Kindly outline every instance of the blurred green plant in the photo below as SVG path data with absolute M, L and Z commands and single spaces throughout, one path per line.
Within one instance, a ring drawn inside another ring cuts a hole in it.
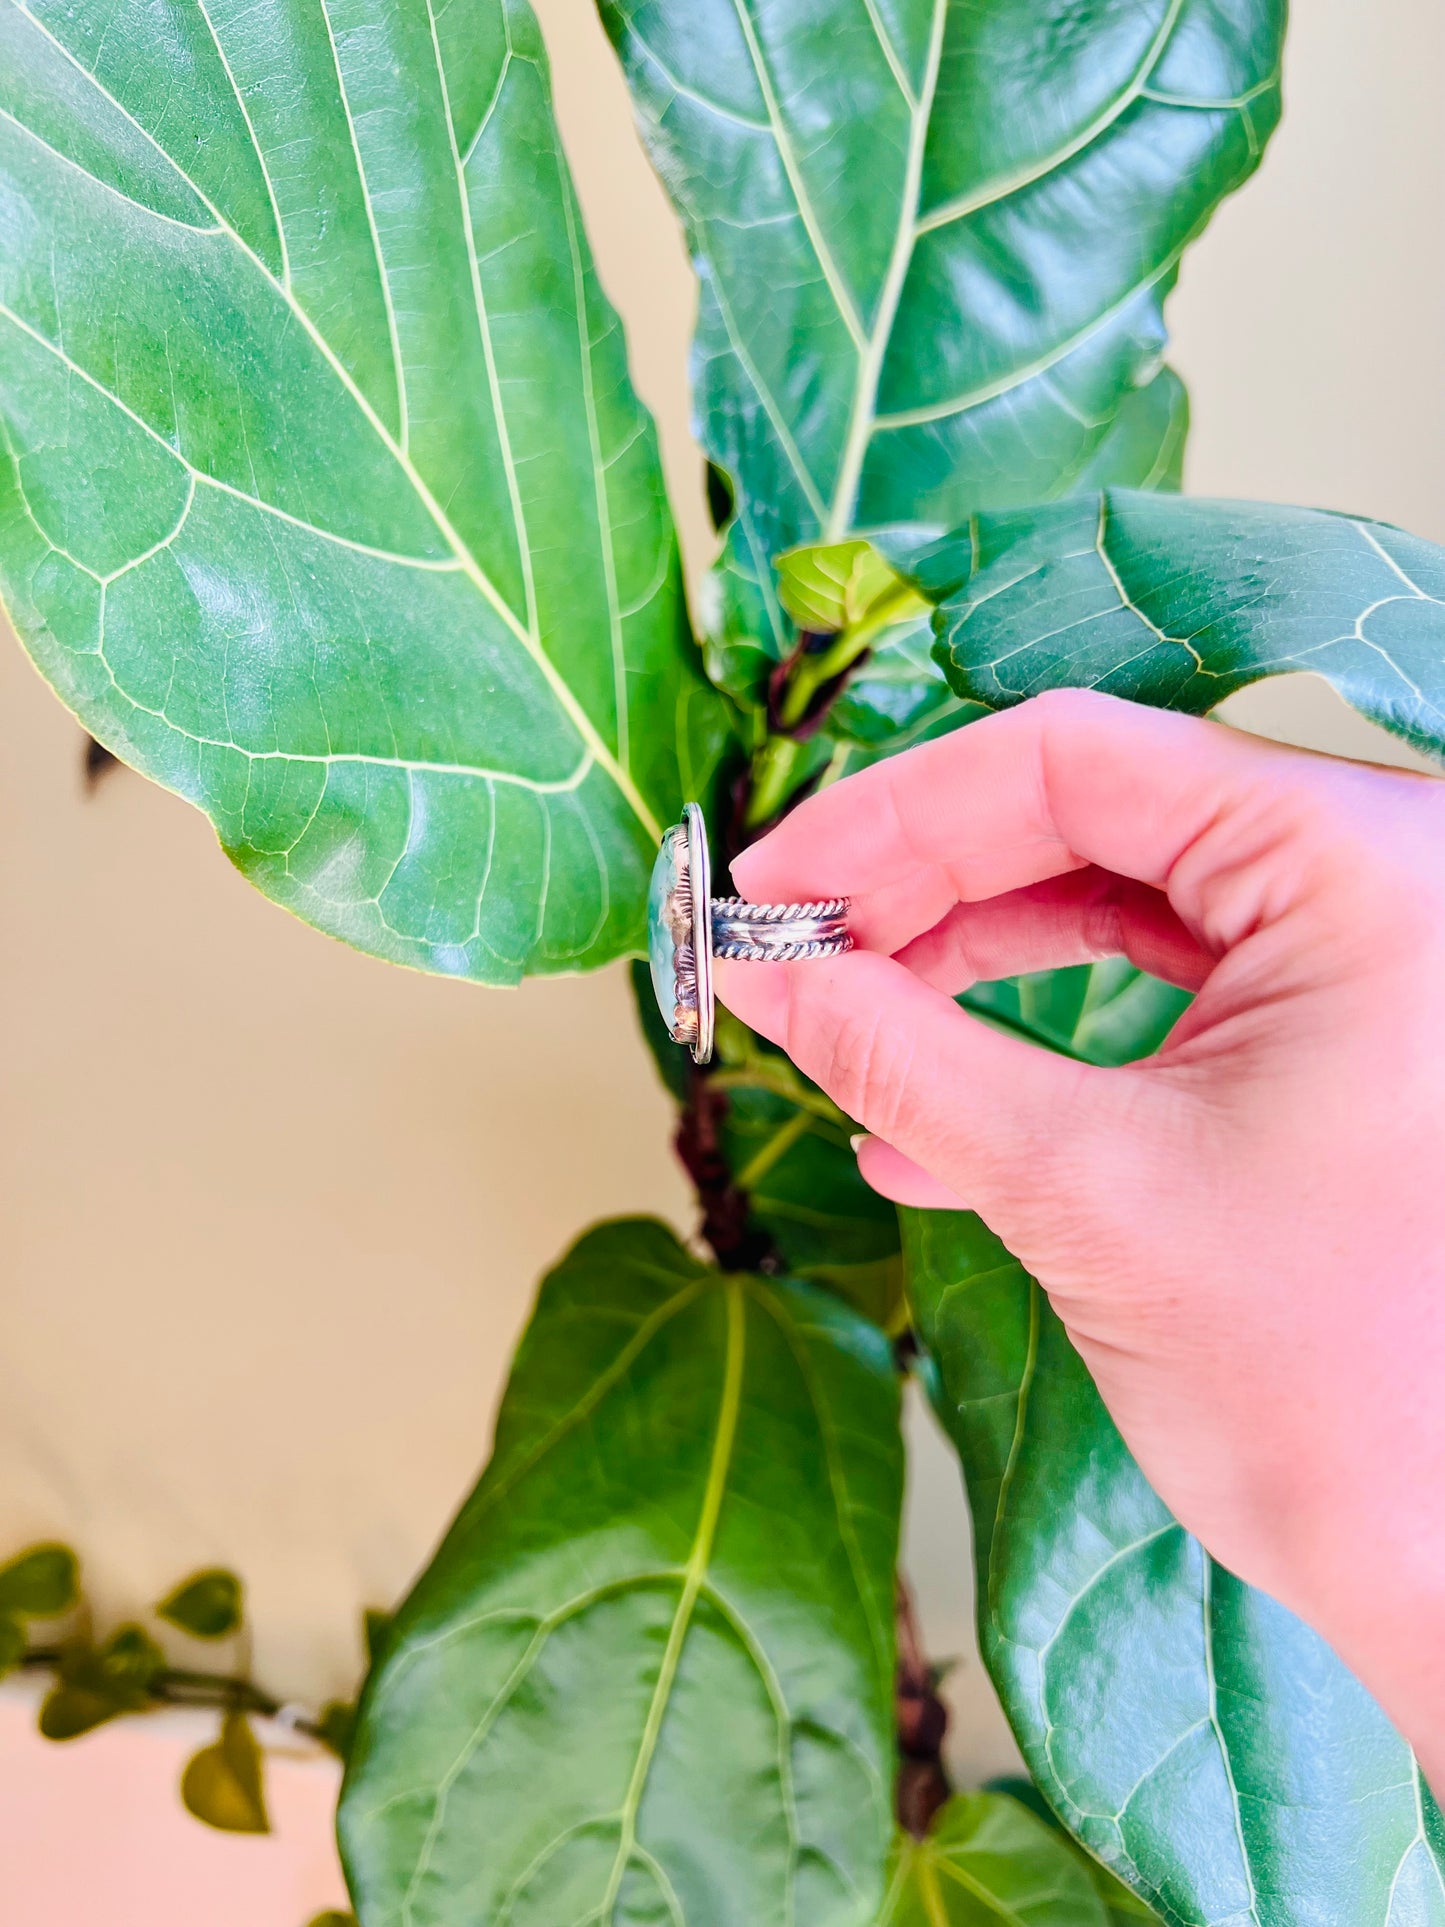
M 175 1665 L 145 1626 L 128 1622 L 97 1640 L 77 1554 L 67 1546 L 49 1543 L 27 1548 L 0 1568 L 0 1673 L 23 1671 L 51 1679 L 38 1711 L 38 1731 L 50 1741 L 71 1742 L 123 1716 L 149 1713 L 163 1707 L 213 1708 L 221 1714 L 217 1738 L 191 1757 L 179 1783 L 182 1802 L 195 1817 L 224 1832 L 267 1833 L 270 1829 L 264 1790 L 264 1753 L 251 1722 L 258 1717 L 306 1736 L 345 1762 L 355 1728 L 355 1703 L 332 1701 L 315 1714 L 272 1696 L 251 1679 L 242 1582 L 228 1569 L 211 1568 L 188 1575 L 152 1611 L 162 1625 L 200 1642 L 231 1641 L 233 1664 L 223 1671 Z M 373 1662 L 390 1616 L 368 1609 L 363 1626 L 368 1664 Z
M 699 282 L 693 409 L 721 551 L 687 611 L 655 438 L 594 269 L 554 120 L 542 38 L 525 0 L 171 0 L 159 10 L 0 0 L 0 589 L 25 647 L 97 743 L 202 808 L 244 875 L 314 925 L 388 960 L 495 985 L 642 955 L 652 854 L 686 799 L 708 806 L 718 868 L 807 793 L 1039 690 L 1074 682 L 1196 711 L 1258 676 L 1307 665 L 1419 749 L 1445 755 L 1445 572 L 1439 552 L 1365 520 L 1179 499 L 1189 402 L 1165 357 L 1164 304 L 1191 241 L 1256 167 L 1279 116 L 1285 0 L 598 0 L 649 152 L 682 223 Z M 349 1759 L 339 1834 L 364 1925 L 857 1927 L 997 1919 L 1069 1927 L 1159 1912 L 1174 1927 L 1391 1921 L 1445 1870 L 1445 1826 L 1405 1745 L 1307 1630 L 1219 1572 L 1148 1491 L 1036 1283 L 968 1214 L 898 1214 L 861 1183 L 845 1116 L 773 1049 L 724 1017 L 714 1063 L 695 1067 L 664 1036 L 643 984 L 641 1023 L 672 1098 L 708 1258 L 647 1220 L 596 1226 L 549 1273 L 517 1355 L 488 1468 L 381 1642 L 364 1696 L 295 1723 Z M 923 1380 L 961 1461 L 974 1514 L 980 1642 L 1053 1824 L 1003 1792 L 949 1796 L 938 1685 L 897 1586 L 902 1378 Z M 0 1654 L 55 1674 L 41 1725 L 66 1736 L 173 1698 L 217 1707 L 222 1732 L 187 1768 L 188 1798 L 214 1825 L 265 1826 L 253 1716 L 279 1710 L 246 1676 L 178 1672 L 140 1626 L 33 1647 L 31 1624 L 75 1579 L 51 1547 L 0 1599 Z M 1118 961 L 970 990 L 974 1015 L 1078 1059 L 1115 1065 L 1159 1047 L 1183 999 Z M 236 1581 L 216 1571 L 187 1579 L 157 1609 L 166 1629 L 235 1640 L 244 1626 Z

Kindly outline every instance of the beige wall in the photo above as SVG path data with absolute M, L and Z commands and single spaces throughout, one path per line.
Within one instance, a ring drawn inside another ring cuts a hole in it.
M 131 1610 L 199 1561 L 234 1563 L 252 1585 L 259 1673 L 283 1692 L 319 1696 L 351 1684 L 358 1608 L 400 1592 L 482 1461 L 496 1392 L 537 1274 L 593 1216 L 648 1209 L 687 1223 L 687 1197 L 668 1153 L 669 1115 L 636 1042 L 620 972 L 493 994 L 385 968 L 314 935 L 249 891 L 222 860 L 202 819 L 125 772 L 82 794 L 77 730 L 10 645 L 0 651 L 0 1178 L 0 1549 L 45 1532 L 75 1540 L 106 1610 Z M 1445 40 L 1438 0 L 1299 0 L 1292 53 L 1289 120 L 1261 176 L 1190 258 L 1172 318 L 1194 397 L 1193 488 L 1365 509 L 1445 540 L 1445 141 L 1438 104 Z M 604 275 L 628 320 L 640 385 L 661 414 L 667 459 L 694 565 L 706 544 L 683 376 L 692 295 L 679 241 L 631 134 L 621 88 L 584 0 L 545 0 L 563 116 Z M 917 1460 L 908 1552 L 936 1652 L 968 1647 L 963 1515 L 952 1466 L 933 1448 Z M 969 1773 L 1007 1759 L 1007 1743 L 974 1663 L 959 1674 L 958 1757 Z M 1368 736 L 1298 689 L 1252 713 L 1360 751 Z

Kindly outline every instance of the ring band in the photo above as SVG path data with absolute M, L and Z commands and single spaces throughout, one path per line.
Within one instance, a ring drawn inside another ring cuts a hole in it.
M 695 1063 L 706 1063 L 712 1055 L 715 1021 L 712 963 L 714 956 L 753 962 L 786 962 L 838 955 L 854 947 L 847 925 L 848 898 L 776 905 L 754 904 L 737 897 L 711 898 L 709 846 L 702 811 L 696 803 L 687 803 L 682 821 L 664 834 L 652 874 L 648 903 L 648 950 L 653 989 L 671 1039 L 690 1047 Z
M 765 962 L 791 961 L 840 954 L 854 947 L 847 926 L 849 899 L 839 898 L 800 904 L 774 905 L 753 904 L 735 896 L 711 901 L 711 949 L 715 956 L 731 959 Z

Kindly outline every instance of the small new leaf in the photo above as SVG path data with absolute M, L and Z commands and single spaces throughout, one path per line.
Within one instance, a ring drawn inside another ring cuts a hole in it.
M 32 1547 L 0 1568 L 0 1613 L 22 1617 L 52 1617 L 68 1611 L 76 1602 L 78 1591 L 78 1559 L 70 1548 L 60 1543 L 46 1543 Z
M 359 1927 L 356 1918 L 352 1913 L 333 1909 L 328 1909 L 316 1915 L 307 1923 L 307 1927 Z
M 75 1738 L 122 1714 L 146 1710 L 152 1703 L 151 1686 L 164 1666 L 164 1657 L 141 1627 L 130 1625 L 121 1627 L 100 1648 L 81 1638 L 70 1642 L 62 1649 L 56 1683 L 41 1706 L 38 1725 L 42 1736 L 57 1741 Z
M 233 1710 L 225 1714 L 219 1740 L 197 1752 L 186 1766 L 180 1783 L 183 1804 L 196 1817 L 218 1830 L 262 1835 L 271 1831 L 264 1797 L 262 1752 L 243 1713 Z
M 916 618 L 927 612 L 928 604 L 920 594 L 904 581 L 868 540 L 854 539 L 838 543 L 802 546 L 778 558 L 779 595 L 785 609 L 801 630 L 823 634 L 842 634 L 868 623 L 874 632 L 888 624 Z
M 159 1617 L 196 1638 L 218 1639 L 237 1632 L 243 1618 L 243 1589 L 240 1579 L 232 1572 L 219 1568 L 200 1571 L 181 1583 L 155 1608 Z

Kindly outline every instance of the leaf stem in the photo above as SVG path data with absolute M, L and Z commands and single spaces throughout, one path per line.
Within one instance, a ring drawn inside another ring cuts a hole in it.
M 248 1712 L 263 1718 L 275 1718 L 283 1709 L 284 1703 L 242 1676 L 170 1667 L 161 1669 L 147 1683 L 146 1692 L 154 1704 Z M 59 1672 L 63 1656 L 60 1648 L 34 1648 L 19 1660 L 21 1670 Z M 288 1721 L 296 1730 L 318 1741 L 325 1739 L 319 1721 L 303 1715 Z
M 831 683 L 843 675 L 887 628 L 911 615 L 919 602 L 918 593 L 901 579 L 893 590 L 881 597 L 861 620 L 842 631 L 821 651 L 799 654 L 779 704 L 779 724 L 785 730 L 795 729 L 807 719 L 816 696 Z

